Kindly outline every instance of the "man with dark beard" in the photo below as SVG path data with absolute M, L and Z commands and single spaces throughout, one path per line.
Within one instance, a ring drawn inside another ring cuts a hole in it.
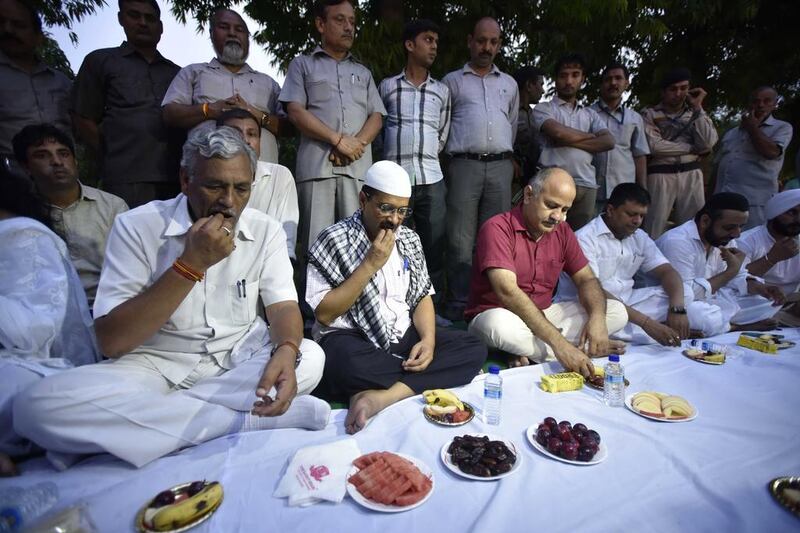
M 259 122 L 262 129 L 260 160 L 278 163 L 278 149 L 276 137 L 289 132 L 290 126 L 277 100 L 281 89 L 278 83 L 268 75 L 254 70 L 246 62 L 249 52 L 249 31 L 245 22 L 239 14 L 227 8 L 219 8 L 210 18 L 210 36 L 217 57 L 209 62 L 193 64 L 183 68 L 172 82 L 162 102 L 164 121 L 169 126 L 191 129 L 204 121 L 215 120 L 226 110 L 239 107 L 250 112 Z
M 454 387 L 468 383 L 478 372 L 486 358 L 486 349 L 476 337 L 462 331 L 436 328 L 431 284 L 419 236 L 401 222 L 412 212 L 409 204 L 411 189 L 408 175 L 402 167 L 390 161 L 380 161 L 368 168 L 359 198 L 360 209 L 352 215 L 323 230 L 309 250 L 306 299 L 315 312 L 314 335 L 325 352 L 327 360 L 318 393 L 331 399 L 344 400 L 350 397 L 350 407 L 345 423 L 348 434 L 360 431 L 371 417 L 395 402 L 430 389 Z
M 685 283 L 690 285 L 695 301 L 705 301 L 719 306 L 732 329 L 772 329 L 776 324 L 772 318 L 778 309 L 772 304 L 782 304 L 785 297 L 778 287 L 764 283 L 741 267 L 746 259 L 745 253 L 736 247 L 734 240 L 738 238 L 747 220 L 749 204 L 747 198 L 739 194 L 727 192 L 714 194 L 693 219 L 665 233 L 655 242 L 664 255 L 678 272 Z
M 749 261 L 746 268 L 751 275 L 763 277 L 766 283 L 776 285 L 788 297 L 797 292 L 800 281 L 800 248 L 798 244 L 798 235 L 800 235 L 800 189 L 795 189 L 776 194 L 766 203 L 765 212 L 768 221 L 764 224 L 744 232 L 736 244 L 746 255 Z M 794 327 L 800 326 L 800 306 L 795 305 L 780 314 L 779 319 Z M 793 315 L 794 319 L 787 322 Z

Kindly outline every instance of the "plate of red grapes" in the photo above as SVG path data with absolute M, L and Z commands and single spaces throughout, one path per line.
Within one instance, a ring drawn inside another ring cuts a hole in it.
M 581 423 L 572 424 L 565 420 L 558 423 L 554 417 L 547 417 L 541 423 L 530 426 L 526 432 L 527 437 L 533 447 L 546 456 L 566 463 L 578 465 L 595 465 L 607 459 L 607 449 L 598 432 Z

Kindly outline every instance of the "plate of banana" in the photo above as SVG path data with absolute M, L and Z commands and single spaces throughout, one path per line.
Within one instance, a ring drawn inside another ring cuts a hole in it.
M 439 425 L 448 426 L 461 426 L 471 421 L 475 415 L 475 410 L 473 406 L 466 402 L 462 402 L 455 394 L 448 390 L 444 389 L 435 389 L 422 392 L 426 404 L 423 408 L 423 413 L 426 419 L 431 422 Z
M 222 485 L 218 482 L 196 481 L 184 483 L 162 491 L 140 509 L 135 520 L 137 530 L 143 533 L 176 533 L 186 531 L 210 518 L 223 501 L 223 492 Z
M 641 416 L 652 420 L 664 422 L 686 422 L 695 419 L 699 412 L 688 401 L 681 397 L 653 391 L 644 391 L 626 397 L 625 404 L 628 409 Z

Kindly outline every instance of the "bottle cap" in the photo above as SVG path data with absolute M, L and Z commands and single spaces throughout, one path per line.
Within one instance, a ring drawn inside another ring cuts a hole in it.
M 620 360 L 619 355 L 615 354 L 613 354 L 609 356 L 609 361 L 612 362 L 619 362 Z
M 490 365 L 488 369 L 490 374 L 495 374 L 499 375 L 500 369 L 498 365 Z

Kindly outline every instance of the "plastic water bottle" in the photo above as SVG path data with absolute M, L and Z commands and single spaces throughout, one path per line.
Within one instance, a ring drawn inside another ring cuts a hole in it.
M 610 355 L 607 363 L 604 368 L 605 375 L 604 384 L 604 391 L 603 398 L 606 405 L 614 407 L 619 407 L 624 405 L 624 371 L 619 359 L 619 355 Z
M 483 408 L 485 423 L 492 425 L 499 425 L 501 418 L 502 384 L 502 378 L 499 373 L 501 371 L 497 365 L 489 365 L 489 374 L 485 377 L 484 390 L 484 403 Z
M 52 508 L 58 500 L 58 488 L 53 482 L 42 482 L 28 488 L 22 488 L 14 485 L 0 490 L 0 533 L 17 532 L 31 525 L 34 521 Z

